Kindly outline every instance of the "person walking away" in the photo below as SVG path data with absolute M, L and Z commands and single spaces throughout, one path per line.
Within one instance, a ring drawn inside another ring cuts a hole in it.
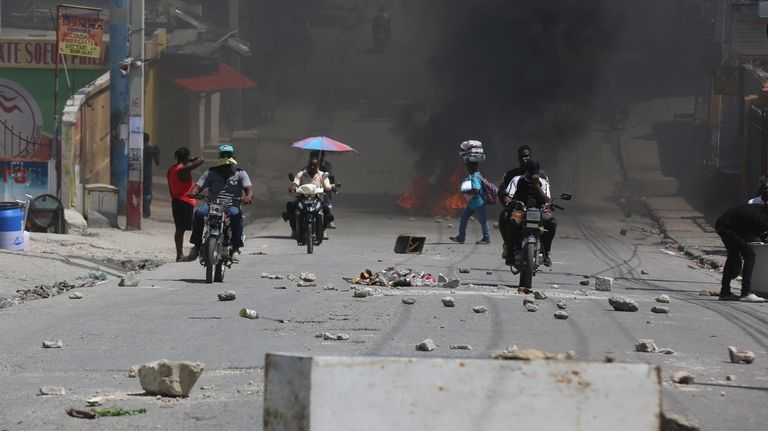
M 765 299 L 751 293 L 751 281 L 756 258 L 755 250 L 748 244 L 758 237 L 764 242 L 768 237 L 768 205 L 742 204 L 726 211 L 718 218 L 715 224 L 715 230 L 721 238 L 727 250 L 727 257 L 723 272 L 719 301 L 765 302 Z M 730 282 L 740 274 L 742 275 L 742 282 L 741 295 L 737 296 L 731 293 Z
M 323 188 L 325 194 L 331 193 L 334 189 L 327 174 L 320 169 L 320 160 L 311 152 L 307 167 L 296 174 L 288 190 L 290 194 L 295 194 L 298 187 L 310 183 Z M 286 211 L 283 215 L 283 219 L 289 221 L 291 228 L 291 238 L 296 239 L 296 215 L 297 205 L 295 200 L 286 203 Z M 333 216 L 329 207 L 323 199 L 324 228 L 328 228 L 329 223 L 333 222 Z M 329 239 L 325 236 L 324 239 Z
M 210 168 L 204 172 L 187 196 L 193 198 L 203 190 L 208 189 L 209 199 L 227 198 L 234 199 L 227 209 L 230 216 L 230 224 L 232 231 L 232 245 L 233 249 L 231 258 L 234 263 L 238 263 L 241 255 L 240 248 L 244 247 L 243 238 L 243 217 L 240 204 L 248 204 L 252 202 L 253 196 L 253 190 L 251 181 L 245 170 L 236 167 L 237 163 L 234 157 L 234 147 L 227 144 L 219 146 L 218 153 L 217 166 Z M 205 201 L 194 211 L 192 231 L 190 241 L 194 246 L 192 254 L 197 256 L 201 247 L 205 216 L 208 212 L 208 205 Z M 240 198 L 239 202 L 235 199 Z
M 466 235 L 466 229 L 469 219 L 472 214 L 477 213 L 479 222 L 482 230 L 482 239 L 476 242 L 476 244 L 490 244 L 489 229 L 485 205 L 484 201 L 481 194 L 482 183 L 480 179 L 480 175 L 477 162 L 466 162 L 466 168 L 469 175 L 464 180 L 461 185 L 460 190 L 468 200 L 466 206 L 461 215 L 458 235 L 453 237 L 448 237 L 451 241 L 464 244 Z
M 193 260 L 198 257 L 190 255 L 185 258 L 183 252 L 183 240 L 184 232 L 192 229 L 192 222 L 195 204 L 195 199 L 188 196 L 194 185 L 191 171 L 195 169 L 204 163 L 204 158 L 199 156 L 190 158 L 190 150 L 185 147 L 180 147 L 175 152 L 176 163 L 167 170 L 167 180 L 172 201 L 172 211 L 175 227 L 174 239 L 176 251 L 176 262 Z
M 533 158 L 532 148 L 526 144 L 518 148 L 517 153 L 519 166 L 507 171 L 503 177 L 498 189 L 498 198 L 505 206 L 500 213 L 498 222 L 503 241 L 503 247 L 502 260 L 507 258 L 509 248 L 507 234 L 509 231 L 509 227 L 511 211 L 507 206 L 511 200 L 507 194 L 507 189 L 511 181 L 516 177 L 525 175 L 526 171 L 524 166 L 527 160 Z M 551 187 L 549 178 L 544 170 L 540 168 L 539 173 L 539 177 L 547 181 Z
M 550 254 L 553 240 L 555 236 L 557 226 L 551 208 L 545 208 L 545 205 L 551 202 L 550 186 L 548 181 L 540 177 L 540 166 L 537 160 L 530 158 L 524 162 L 525 174 L 513 178 L 508 185 L 505 192 L 504 205 L 508 208 L 513 201 L 520 201 L 527 207 L 536 207 L 542 209 L 542 224 L 545 230 L 542 234 L 541 241 L 543 256 L 542 263 L 548 267 L 552 265 Z M 515 252 L 521 248 L 522 227 L 509 219 L 505 225 L 508 248 L 506 255 L 503 254 L 506 263 L 510 265 L 514 263 Z
M 142 179 L 143 187 L 143 200 L 142 204 L 143 214 L 143 218 L 149 218 L 151 214 L 150 208 L 152 200 L 152 191 L 153 165 L 159 165 L 159 148 L 150 144 L 150 135 L 144 131 L 143 138 L 143 175 Z

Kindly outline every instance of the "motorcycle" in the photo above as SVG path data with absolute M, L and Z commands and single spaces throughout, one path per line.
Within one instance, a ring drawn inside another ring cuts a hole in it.
M 307 254 L 312 254 L 315 246 L 319 246 L 323 242 L 326 222 L 325 222 L 323 210 L 324 196 L 325 190 L 321 187 L 311 183 L 299 186 L 296 190 L 296 209 L 294 214 L 288 216 L 295 217 L 296 242 L 300 246 L 306 246 L 307 250 Z M 333 184 L 334 190 L 342 186 L 339 184 Z M 293 181 L 294 175 L 289 173 L 289 180 Z
M 206 268 L 206 283 L 223 282 L 226 269 L 231 267 L 233 262 L 231 256 L 233 250 L 232 243 L 232 232 L 228 208 L 235 202 L 240 202 L 238 198 L 224 198 L 210 199 L 204 195 L 196 197 L 206 199 L 208 206 L 208 212 L 205 217 L 203 239 L 200 250 L 199 257 L 200 264 Z
M 511 214 L 510 218 L 517 226 L 522 227 L 521 245 L 514 253 L 511 269 L 513 274 L 520 274 L 519 283 L 520 288 L 532 288 L 532 280 L 543 260 L 543 254 L 541 250 L 541 235 L 545 230 L 542 223 L 542 213 L 552 208 L 564 210 L 564 208 L 554 203 L 547 203 L 542 208 L 526 207 L 523 202 L 513 201 L 510 205 Z M 572 195 L 564 192 L 559 198 L 563 200 L 571 200 Z

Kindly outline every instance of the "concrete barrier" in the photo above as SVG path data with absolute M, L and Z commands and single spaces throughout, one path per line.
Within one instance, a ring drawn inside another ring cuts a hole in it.
M 592 363 L 566 361 L 537 361 L 533 362 L 484 360 L 430 359 L 375 357 L 310 357 L 267 353 L 264 408 L 264 431 L 334 431 L 357 430 L 374 431 L 439 430 L 443 431 L 509 429 L 597 430 L 618 429 L 625 431 L 658 431 L 660 426 L 661 394 L 658 366 L 648 364 Z

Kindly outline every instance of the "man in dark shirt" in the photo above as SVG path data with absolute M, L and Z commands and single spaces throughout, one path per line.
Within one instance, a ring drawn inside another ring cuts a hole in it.
M 511 196 L 509 196 L 507 190 L 511 181 L 516 177 L 525 175 L 526 171 L 525 164 L 529 159 L 532 159 L 532 149 L 527 145 L 522 145 L 517 151 L 519 166 L 507 171 L 504 176 L 499 187 L 498 196 L 500 202 L 505 205 L 500 214 L 498 222 L 500 232 L 504 241 L 503 248 L 502 258 L 508 260 L 509 252 L 509 245 L 508 232 L 510 232 L 510 210 L 506 207 L 511 200 Z M 547 231 L 542 239 L 543 245 L 547 245 L 543 262 L 547 266 L 551 266 L 551 259 L 549 254 L 556 227 L 556 221 L 550 210 L 547 219 Z M 548 183 L 549 179 L 547 175 L 543 170 L 539 169 L 538 173 L 538 177 L 544 180 Z
M 725 301 L 764 302 L 765 299 L 751 293 L 751 280 L 755 262 L 755 252 L 749 244 L 757 237 L 764 241 L 768 238 L 768 206 L 764 205 L 744 204 L 729 209 L 719 217 L 715 224 L 715 229 L 720 236 L 727 250 L 727 258 L 724 268 L 719 299 Z M 741 271 L 742 283 L 741 295 L 737 296 L 731 293 L 730 281 L 738 276 Z

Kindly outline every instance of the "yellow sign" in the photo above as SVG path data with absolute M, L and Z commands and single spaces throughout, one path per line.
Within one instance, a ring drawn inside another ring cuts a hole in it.
M 58 34 L 59 53 L 75 56 L 79 56 L 97 58 L 101 58 L 101 48 L 104 30 L 104 20 L 98 17 L 81 15 L 63 14 L 60 19 Z
M 49 68 L 53 69 L 55 64 L 55 47 L 56 41 L 52 39 L 0 39 L 0 69 L 5 68 Z M 101 56 L 97 58 L 66 55 L 62 55 L 59 62 L 75 69 L 108 69 L 108 58 L 109 44 L 105 44 L 104 49 L 101 50 Z

